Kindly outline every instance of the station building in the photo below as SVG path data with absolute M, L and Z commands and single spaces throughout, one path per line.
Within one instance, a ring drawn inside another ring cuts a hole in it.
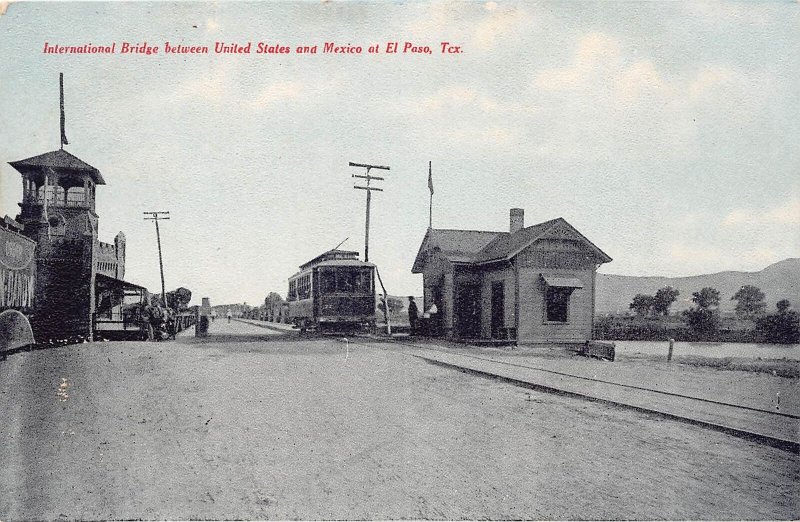
M 528 227 L 524 227 L 524 210 L 511 208 L 509 232 L 439 229 L 429 228 L 420 246 L 411 273 L 423 274 L 424 304 L 426 311 L 435 303 L 439 312 L 443 336 L 452 339 L 514 341 L 519 344 L 551 343 L 560 344 L 582 343 L 591 339 L 594 313 L 596 271 L 600 265 L 612 261 L 607 255 L 561 217 Z

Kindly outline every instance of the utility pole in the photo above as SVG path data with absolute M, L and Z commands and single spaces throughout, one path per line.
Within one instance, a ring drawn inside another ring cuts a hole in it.
M 163 265 L 159 226 L 158 221 L 161 220 L 170 220 L 169 211 L 151 211 L 142 213 L 146 216 L 143 220 L 151 220 L 155 222 L 155 226 L 157 237 L 161 283 L 162 293 L 162 299 L 165 309 L 167 305 L 165 289 Z
M 354 186 L 355 189 L 365 190 L 367 192 L 366 199 L 366 210 L 365 241 L 364 258 L 365 262 L 369 262 L 369 231 L 370 219 L 371 191 L 382 191 L 382 189 L 370 186 L 371 180 L 381 181 L 385 178 L 370 175 L 370 169 L 390 170 L 389 166 L 382 166 L 349 162 L 349 166 L 356 167 L 366 168 L 366 175 L 359 175 L 353 174 L 352 177 L 357 178 L 366 179 L 366 186 Z M 379 271 L 376 265 L 376 273 L 384 295 L 384 313 L 386 321 L 387 334 L 391 335 L 391 325 L 388 299 L 388 295 L 380 277 Z
M 382 189 L 370 186 L 371 180 L 381 181 L 385 178 L 370 175 L 370 170 L 373 169 L 390 170 L 390 167 L 349 162 L 349 166 L 366 168 L 366 175 L 359 175 L 353 174 L 352 177 L 357 178 L 366 179 L 366 186 L 354 186 L 355 189 L 365 190 L 367 192 L 366 199 L 366 213 L 365 236 L 365 241 L 364 258 L 365 262 L 369 262 L 369 231 L 370 217 L 371 195 L 371 191 L 382 191 Z

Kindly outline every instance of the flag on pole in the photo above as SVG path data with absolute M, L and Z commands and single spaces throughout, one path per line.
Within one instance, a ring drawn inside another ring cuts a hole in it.
M 429 170 L 428 185 L 430 193 L 429 216 L 429 228 L 432 228 L 432 204 L 434 191 L 432 177 L 432 172 L 431 161 L 429 161 Z
M 433 196 L 434 192 L 432 177 L 431 163 L 429 160 L 429 170 L 428 185 L 431 196 L 432 194 Z
M 68 145 L 68 141 L 65 132 L 65 122 L 64 99 L 63 73 L 60 73 L 60 119 L 61 141 L 61 149 L 64 145 Z

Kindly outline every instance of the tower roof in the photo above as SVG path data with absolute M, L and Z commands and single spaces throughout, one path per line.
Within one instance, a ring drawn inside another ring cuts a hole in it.
M 57 150 L 14 162 L 9 162 L 9 164 L 21 173 L 36 172 L 43 168 L 49 167 L 53 169 L 71 171 L 75 173 L 84 173 L 89 175 L 95 184 L 104 186 L 105 182 L 99 170 L 66 151 L 62 149 Z

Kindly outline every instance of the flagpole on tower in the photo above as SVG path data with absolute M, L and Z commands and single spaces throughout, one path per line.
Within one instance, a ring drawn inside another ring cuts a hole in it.
M 61 149 L 63 150 L 64 146 L 69 144 L 66 137 L 65 130 L 64 92 L 63 73 L 59 73 L 60 95 L 60 115 Z

